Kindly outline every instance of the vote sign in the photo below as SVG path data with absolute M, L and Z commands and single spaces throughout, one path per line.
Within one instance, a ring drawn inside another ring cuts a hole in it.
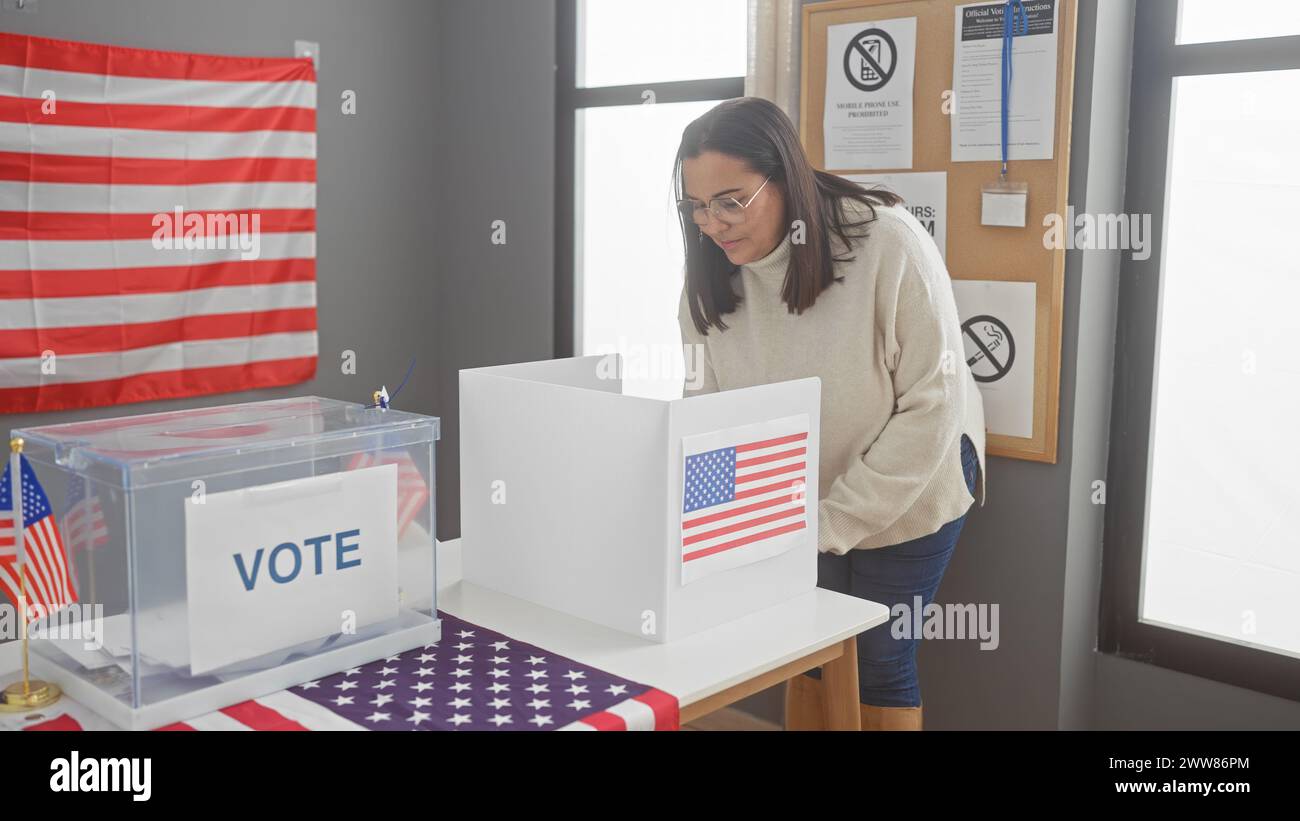
M 398 469 L 394 463 L 218 493 L 185 500 L 188 611 L 191 673 L 196 675 L 312 640 L 397 617 L 398 606 L 396 510 Z

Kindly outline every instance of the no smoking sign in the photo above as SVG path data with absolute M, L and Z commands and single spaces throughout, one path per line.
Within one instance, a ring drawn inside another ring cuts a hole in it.
M 1006 376 L 1014 364 L 1016 351 L 1014 338 L 1006 324 L 996 317 L 989 315 L 977 315 L 961 324 L 967 356 L 967 363 L 975 380 L 981 383 L 995 382 Z

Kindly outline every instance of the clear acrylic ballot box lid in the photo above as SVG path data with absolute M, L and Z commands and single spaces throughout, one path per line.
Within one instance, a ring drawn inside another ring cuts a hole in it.
M 437 641 L 434 545 L 436 417 L 316 397 L 294 398 L 20 429 L 11 432 L 24 440 L 23 454 L 47 501 L 50 519 L 40 524 L 61 539 L 73 603 L 37 619 L 30 630 L 33 675 L 56 681 L 73 697 L 122 727 L 145 728 L 166 725 Z

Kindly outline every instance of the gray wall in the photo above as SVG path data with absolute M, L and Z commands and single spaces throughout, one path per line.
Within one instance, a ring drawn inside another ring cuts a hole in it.
M 446 539 L 459 536 L 458 369 L 552 358 L 554 327 L 555 75 L 556 29 L 554 0 L 442 0 L 437 4 L 440 93 L 437 141 L 439 195 L 437 199 L 440 308 L 434 336 L 441 361 L 438 392 L 444 435 L 439 447 L 438 537 Z M 492 244 L 493 225 L 498 220 L 505 222 L 505 244 Z

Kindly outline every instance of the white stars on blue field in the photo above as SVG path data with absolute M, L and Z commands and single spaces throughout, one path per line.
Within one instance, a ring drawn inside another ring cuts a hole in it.
M 684 513 L 733 501 L 735 495 L 736 449 L 730 447 L 688 456 L 686 460 L 684 495 Z
M 24 523 L 29 526 L 52 513 L 49 502 L 25 456 L 20 459 L 21 466 L 22 506 Z M 13 511 L 13 502 L 11 496 L 10 470 L 8 460 L 6 460 L 3 473 L 0 477 L 0 510 Z

